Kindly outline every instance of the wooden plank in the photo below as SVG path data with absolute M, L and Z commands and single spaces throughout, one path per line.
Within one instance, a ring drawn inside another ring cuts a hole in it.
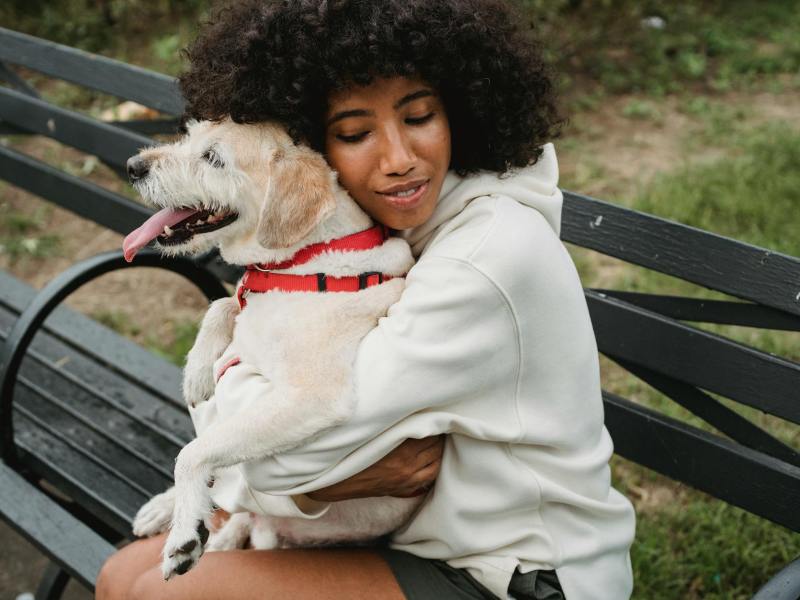
M 117 232 L 124 235 L 137 228 L 153 213 L 148 208 L 86 180 L 65 173 L 42 162 L 0 145 L 0 178 L 8 182 L 57 204 L 81 217 L 89 219 Z
M 565 241 L 726 293 L 736 297 L 766 305 L 796 315 L 800 315 L 800 259 L 745 243 L 669 220 L 629 209 L 571 192 L 565 191 L 561 237 Z
M 677 320 L 744 326 L 757 328 L 790 331 L 800 331 L 800 318 L 778 310 L 756 304 L 692 298 L 675 296 L 592 288 L 591 291 L 605 296 L 617 298 L 626 302 Z
M 800 453 L 785 444 L 709 395 L 688 384 L 660 374 L 627 361 L 619 361 L 621 366 L 666 396 L 682 406 L 728 437 L 743 445 L 791 464 L 800 467 Z
M 150 497 L 99 465 L 84 458 L 79 452 L 63 441 L 51 435 L 18 411 L 14 412 L 15 442 L 20 450 L 20 463 L 23 468 L 46 480 L 115 531 L 124 536 L 130 534 L 130 524 L 136 512 Z
M 0 27 L 0 61 L 21 65 L 48 75 L 122 98 L 134 101 L 173 116 L 179 116 L 183 113 L 184 101 L 174 78 L 119 61 Z
M 18 532 L 85 586 L 93 590 L 97 576 L 104 562 L 117 549 L 46 496 L 39 490 L 5 465 L 0 462 L 0 511 L 0 515 Z
M 3 121 L 35 133 L 49 137 L 84 152 L 98 156 L 105 162 L 125 170 L 127 160 L 141 149 L 156 144 L 152 139 L 124 129 L 114 127 L 76 112 L 66 110 L 10 89 L 0 88 L 0 117 Z
M 615 395 L 604 391 L 605 419 L 617 454 L 739 507 L 796 531 L 800 530 L 800 468 L 781 461 L 665 416 Z
M 587 291 L 585 293 L 599 350 L 611 358 L 625 360 L 736 401 L 800 424 L 800 405 L 797 401 L 797 390 L 800 386 L 800 364 L 767 353 L 690 326 L 613 298 Z

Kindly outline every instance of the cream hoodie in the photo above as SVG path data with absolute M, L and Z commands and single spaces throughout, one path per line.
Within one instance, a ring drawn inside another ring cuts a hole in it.
M 633 586 L 629 552 L 636 521 L 630 501 L 611 487 L 609 465 L 613 445 L 604 424 L 596 343 L 579 276 L 559 236 L 562 201 L 554 147 L 548 143 L 540 162 L 503 178 L 487 171 L 464 179 L 448 172 L 434 215 L 422 226 L 403 232 L 418 261 L 408 274 L 404 294 L 359 345 L 354 374 L 359 403 L 349 422 L 290 452 L 231 470 L 212 490 L 216 503 L 229 510 L 268 510 L 289 516 L 320 517 L 328 506 L 300 503 L 303 513 L 289 498 L 344 480 L 376 462 L 405 439 L 449 433 L 437 483 L 411 522 L 393 536 L 392 547 L 423 557 L 446 560 L 453 567 L 464 568 L 500 598 L 505 598 L 513 570 L 555 569 L 568 600 L 613 600 L 629 598 Z M 245 365 L 239 365 L 220 379 L 214 398 L 200 409 L 211 416 L 214 402 L 245 403 L 268 396 L 269 382 Z M 192 415 L 197 426 L 207 419 L 197 410 Z

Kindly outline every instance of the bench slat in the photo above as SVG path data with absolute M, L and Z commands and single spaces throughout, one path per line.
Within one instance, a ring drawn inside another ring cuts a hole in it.
M 34 486 L 4 464 L 0 463 L 0 488 L 3 492 L 0 496 L 0 515 L 18 532 L 85 586 L 93 590 L 97 576 L 104 562 L 116 550 L 113 546 L 50 499 Z
M 193 430 L 188 418 L 186 408 L 174 402 L 162 393 L 154 393 L 146 384 L 137 382 L 107 367 L 104 363 L 44 331 L 35 335 L 23 362 L 22 376 L 50 389 L 66 392 L 99 418 L 114 421 L 114 416 L 157 433 L 167 446 L 180 447 L 193 437 Z M 4 341 L 16 316 L 5 309 L 0 309 L 0 340 Z
M 732 239 L 666 219 L 643 213 L 564 190 L 564 203 L 561 236 L 562 240 L 729 294 L 736 297 L 766 305 L 796 315 L 800 315 L 800 259 Z
M 626 361 L 619 361 L 621 366 L 714 427 L 726 436 L 743 445 L 800 467 L 800 453 L 771 435 L 709 395 L 686 383 L 667 377 Z
M 130 534 L 130 523 L 137 510 L 150 497 L 94 462 L 88 460 L 68 444 L 46 432 L 20 412 L 15 409 L 15 442 L 21 451 L 20 460 L 23 466 L 52 484 L 72 498 L 122 535 Z
M 673 319 L 698 322 L 745 326 L 757 328 L 790 331 L 800 331 L 800 318 L 790 315 L 778 310 L 756 304 L 703 299 L 605 289 L 590 288 L 590 291 L 604 296 L 617 298 L 626 302 Z
M 604 391 L 606 425 L 612 436 L 617 454 L 712 495 L 722 500 L 796 531 L 800 530 L 800 468 L 677 421 L 615 395 Z
M 86 180 L 65 173 L 33 158 L 7 148 L 0 146 L 0 178 L 57 204 L 62 207 L 112 230 L 124 235 L 137 228 L 153 214 L 151 210 L 124 197 Z
M 122 98 L 132 100 L 171 115 L 178 116 L 182 114 L 184 102 L 174 78 L 129 64 L 60 44 L 0 27 L 0 61 L 24 66 L 50 76 L 77 84 Z
M 151 467 L 108 440 L 101 432 L 90 427 L 53 402 L 48 401 L 36 393 L 42 390 L 33 390 L 21 380 L 22 389 L 16 400 L 15 410 L 45 434 L 64 443 L 79 454 L 86 460 L 105 470 L 112 476 L 125 482 L 144 496 L 155 494 L 169 487 L 172 482 L 169 472 L 165 473 Z
M 156 144 L 153 140 L 142 135 L 95 120 L 82 114 L 60 108 L 46 102 L 7 88 L 0 88 L 0 118 L 5 122 L 38 134 L 46 136 L 77 149 L 94 155 L 124 171 L 128 158 L 135 154 L 142 148 Z
M 599 350 L 611 358 L 626 360 L 745 404 L 800 424 L 800 405 L 797 401 L 797 390 L 800 386 L 800 365 L 679 322 L 613 298 L 606 298 L 587 290 L 586 296 Z

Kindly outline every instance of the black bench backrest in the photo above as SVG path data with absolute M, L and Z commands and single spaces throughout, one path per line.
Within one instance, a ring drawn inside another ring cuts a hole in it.
M 747 302 L 699 299 L 609 290 L 585 290 L 600 351 L 626 370 L 711 425 L 724 436 L 702 430 L 606 392 L 606 419 L 618 454 L 800 532 L 800 454 L 709 394 L 718 395 L 796 424 L 800 423 L 800 364 L 684 323 L 684 321 L 735 325 L 789 331 L 800 331 L 800 259 L 576 194 L 566 192 L 562 236 L 565 241 L 738 298 Z
M 569 192 L 565 193 L 562 240 L 737 297 L 747 302 L 714 301 L 607 290 L 585 290 L 600 351 L 636 376 L 714 426 L 724 437 L 689 425 L 605 391 L 606 420 L 620 455 L 793 529 L 800 531 L 800 459 L 796 450 L 775 439 L 708 394 L 713 393 L 800 424 L 800 365 L 683 323 L 689 321 L 800 331 L 800 260 L 660 218 Z M 107 124 L 39 100 L 34 90 L 1 63 L 15 64 L 158 109 L 169 115 L 179 115 L 183 105 L 173 79 L 150 71 L 0 28 L 0 78 L 16 89 L 0 88 L 0 132 L 27 132 L 45 135 L 96 156 L 120 172 L 127 157 L 152 141 L 139 132 L 174 132 L 175 121 Z M 7 148 L 0 146 L 0 178 L 123 234 L 138 226 L 150 211 L 129 199 Z
M 0 62 L 18 65 L 95 90 L 137 102 L 173 115 L 180 115 L 183 104 L 178 90 L 172 78 L 110 59 L 6 29 L 0 27 Z M 9 69 L 0 69 L 0 77 L 16 90 L 0 86 L 0 120 L 6 127 L 6 133 L 33 133 L 48 136 L 64 144 L 94 155 L 120 173 L 124 173 L 126 160 L 144 146 L 153 145 L 153 139 L 115 124 L 108 124 L 76 112 L 60 108 L 38 98 L 36 93 Z M 6 147 L 0 147 L 0 178 L 124 235 L 139 226 L 152 211 L 122 196 Z M 175 132 L 176 120 L 159 123 L 162 133 Z

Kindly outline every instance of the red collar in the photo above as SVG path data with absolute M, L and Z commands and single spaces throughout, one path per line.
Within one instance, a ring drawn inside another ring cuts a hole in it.
M 388 229 L 384 226 L 378 225 L 367 230 L 325 243 L 312 244 L 301 249 L 291 258 L 279 263 L 255 264 L 248 265 L 237 292 L 237 298 L 242 309 L 246 306 L 246 296 L 252 292 L 261 293 L 274 290 L 282 291 L 325 292 L 353 292 L 377 285 L 394 277 L 376 272 L 368 272 L 355 276 L 335 277 L 320 273 L 309 275 L 298 275 L 273 272 L 311 261 L 313 257 L 330 250 L 345 251 L 366 250 L 382 245 L 388 236 Z
M 246 266 L 248 270 L 254 269 L 271 271 L 285 269 L 308 262 L 313 258 L 327 251 L 344 251 L 367 250 L 381 245 L 388 237 L 388 227 L 381 225 L 377 225 L 366 230 L 327 242 L 322 242 L 303 247 L 290 258 L 278 263 L 263 263 Z

